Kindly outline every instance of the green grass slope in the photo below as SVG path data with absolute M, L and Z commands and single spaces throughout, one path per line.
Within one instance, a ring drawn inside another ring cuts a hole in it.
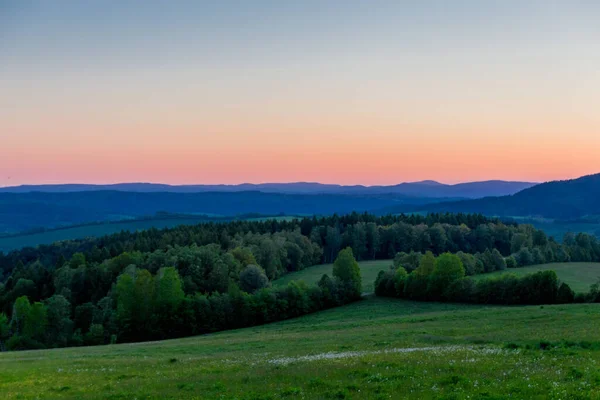
M 361 302 L 296 319 L 268 325 L 178 340 L 96 347 L 7 353 L 0 354 L 0 391 L 3 399 L 30 399 L 41 398 L 64 399 L 263 399 L 423 399 L 510 398 L 534 399 L 599 398 L 600 371 L 597 361 L 600 357 L 600 306 L 595 304 L 535 307 L 492 307 L 412 302 L 394 299 L 371 298 Z M 556 344 L 566 341 L 565 348 L 539 349 L 541 340 Z
M 325 273 L 332 277 L 333 264 L 323 264 L 321 265 L 313 266 L 300 271 L 288 274 L 273 282 L 273 286 L 284 286 L 293 280 L 301 280 L 305 282 L 309 285 L 315 285 Z M 373 285 L 379 271 L 389 269 L 393 262 L 392 260 L 377 260 L 373 261 L 360 261 L 359 263 L 361 271 L 363 291 L 369 293 L 374 291 Z
M 505 271 L 499 271 L 475 276 L 474 278 L 479 279 L 502 275 L 507 272 L 519 275 L 523 275 L 539 271 L 548 270 L 554 270 L 561 281 L 565 282 L 576 292 L 585 292 L 589 291 L 591 285 L 597 282 L 600 277 L 600 263 L 552 263 L 550 264 L 543 264 L 520 268 L 509 269 Z

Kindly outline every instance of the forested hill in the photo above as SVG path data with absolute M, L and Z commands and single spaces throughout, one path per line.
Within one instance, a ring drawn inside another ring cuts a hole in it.
M 0 193 L 0 233 L 11 233 L 39 228 L 47 228 L 100 221 L 118 220 L 150 216 L 160 212 L 230 216 L 253 213 L 267 215 L 323 215 L 347 213 L 354 211 L 373 211 L 389 206 L 421 205 L 438 200 L 395 195 L 357 195 L 323 194 L 319 195 L 252 192 L 240 192 L 170 193 L 166 192 L 150 193 L 112 191 L 94 191 L 89 192 L 45 193 L 40 192 L 22 193 Z
M 571 219 L 600 214 L 600 173 L 571 180 L 549 182 L 532 187 L 510 196 L 484 198 L 482 199 L 440 203 L 433 205 L 427 205 L 420 209 L 429 211 L 460 212 L 473 212 L 496 216 L 536 216 L 559 219 Z
M 528 294 L 519 301 L 531 304 L 555 303 L 555 297 L 531 295 L 533 289 L 542 294 L 557 289 L 556 280 L 550 286 L 536 279 L 490 281 L 494 290 L 490 291 L 487 284 L 477 285 L 477 293 L 470 289 L 476 282 L 463 276 L 551 262 L 582 261 L 600 261 L 600 240 L 585 234 L 568 235 L 561 244 L 529 225 L 506 224 L 480 215 L 446 214 L 383 216 L 353 213 L 349 215 L 286 221 L 239 221 L 182 226 L 172 229 L 125 232 L 100 238 L 62 242 L 0 254 L 0 348 L 13 350 L 152 340 L 194 335 L 261 324 L 294 317 L 361 299 L 362 283 L 358 260 L 394 259 L 395 269 L 387 272 L 395 277 L 384 285 L 387 293 L 394 288 L 398 271 L 425 278 L 416 280 L 411 293 L 421 293 L 420 287 L 426 289 L 427 296 L 445 295 L 441 289 L 452 287 L 455 294 L 468 293 L 468 298 L 451 297 L 455 300 L 497 302 L 497 294 L 516 287 L 515 294 Z M 324 275 L 315 286 L 293 281 L 284 287 L 270 286 L 271 282 L 289 273 L 318 264 L 334 262 L 332 277 Z M 597 292 L 591 291 L 585 299 L 596 302 Z M 571 296 L 565 302 L 574 302 L 574 294 L 568 289 Z M 500 287 L 503 282 L 511 282 L 509 287 Z M 456 279 L 455 265 L 461 274 Z

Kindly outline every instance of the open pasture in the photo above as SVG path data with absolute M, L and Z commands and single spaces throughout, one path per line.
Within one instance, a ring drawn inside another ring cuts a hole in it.
M 291 281 L 297 281 L 301 280 L 310 286 L 312 285 L 316 285 L 323 275 L 326 274 L 332 278 L 333 264 L 323 264 L 321 265 L 313 266 L 297 272 L 290 273 L 273 282 L 273 286 L 285 286 Z M 359 261 L 361 271 L 363 292 L 370 293 L 374 291 L 373 284 L 380 270 L 388 270 L 394 260 L 375 260 L 373 261 Z
M 5 399 L 55 398 L 60 399 L 296 399 L 385 399 L 394 398 L 425 399 L 510 398 L 533 399 L 600 398 L 600 306 L 593 304 L 556 306 L 498 307 L 415 302 L 370 297 L 360 302 L 295 319 L 262 326 L 183 339 L 147 343 L 8 353 L 0 354 L 0 391 Z
M 499 271 L 475 276 L 476 279 L 498 276 L 507 273 L 512 273 L 518 275 L 523 275 L 539 271 L 550 270 L 554 270 L 560 280 L 565 282 L 576 292 L 585 292 L 589 291 L 591 285 L 597 282 L 600 278 L 600 263 L 594 263 L 574 262 L 572 263 L 555 263 L 535 265 L 526 267 L 508 269 L 504 271 Z

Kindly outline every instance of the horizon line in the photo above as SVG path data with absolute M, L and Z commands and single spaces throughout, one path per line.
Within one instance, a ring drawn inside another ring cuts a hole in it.
M 546 183 L 551 181 L 510 180 L 498 179 L 494 179 L 467 181 L 461 181 L 454 183 L 448 183 L 430 179 L 415 181 L 405 181 L 389 184 L 375 184 L 371 185 L 358 183 L 354 184 L 329 183 L 314 181 L 293 181 L 283 182 L 271 181 L 255 183 L 253 182 L 231 183 L 193 183 L 179 184 L 159 182 L 141 181 L 123 181 L 107 183 L 91 183 L 73 182 L 51 183 L 28 183 L 13 185 L 0 185 L 0 189 L 25 187 L 34 186 L 108 186 L 129 185 L 157 185 L 173 187 L 215 186 L 229 186 L 231 187 L 249 185 L 257 186 L 264 185 L 281 185 L 308 184 L 328 186 L 351 187 L 363 187 L 367 188 L 378 187 L 389 187 L 407 184 L 436 184 L 448 186 L 453 186 L 463 184 L 495 182 L 534 184 Z

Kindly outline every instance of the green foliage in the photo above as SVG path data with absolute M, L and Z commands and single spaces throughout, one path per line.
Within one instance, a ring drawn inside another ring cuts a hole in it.
M 249 264 L 240 273 L 240 277 L 239 281 L 241 289 L 248 293 L 253 293 L 260 289 L 267 287 L 269 283 L 269 281 L 264 271 L 259 266 Z
M 126 272 L 119 277 L 116 287 L 117 309 L 117 319 L 122 331 L 121 335 L 126 338 L 136 338 L 145 339 L 150 337 L 153 330 L 153 315 L 155 303 L 155 292 L 156 286 L 153 278 L 149 271 L 145 270 L 138 270 L 134 268 L 130 273 Z
M 517 276 L 521 276 L 535 272 L 548 270 L 552 270 L 556 272 L 558 277 L 562 282 L 566 282 L 575 292 L 583 293 L 589 291 L 590 287 L 590 282 L 594 282 L 598 278 L 600 265 L 597 263 L 554 263 L 548 264 L 536 265 L 511 269 L 508 271 Z M 503 275 L 506 271 L 495 271 L 494 273 L 478 275 L 473 278 L 477 279 L 485 279 Z
M 103 325 L 99 324 L 92 324 L 89 329 L 89 331 L 85 334 L 84 341 L 85 345 L 99 345 L 104 344 L 105 340 L 104 329 Z
M 393 264 L 395 268 L 402 267 L 408 272 L 411 272 L 416 269 L 420 265 L 420 261 L 423 255 L 421 252 L 412 251 L 409 253 L 401 252 L 397 253 L 394 257 Z
M 69 262 L 69 267 L 73 269 L 75 269 L 86 264 L 86 258 L 84 253 L 79 252 L 74 254 L 73 255 Z
M 250 248 L 244 247 L 237 247 L 230 251 L 231 253 L 237 261 L 239 261 L 242 266 L 252 265 L 257 264 L 257 262 Z
M 94 319 L 94 315 L 97 313 L 96 307 L 93 303 L 89 302 L 80 305 L 75 308 L 74 317 L 74 325 L 75 329 L 80 329 L 83 333 L 87 332 Z
M 362 291 L 362 282 L 359 264 L 354 257 L 352 249 L 350 247 L 340 251 L 333 265 L 333 276 L 350 289 L 348 295 L 352 298 L 360 298 Z
M 418 268 L 414 270 L 414 275 L 422 277 L 428 277 L 432 275 L 435 269 L 435 265 L 436 261 L 435 257 L 431 251 L 427 251 L 424 256 L 420 258 L 419 264 Z
M 529 248 L 522 248 L 522 249 L 518 251 L 515 255 L 515 257 L 519 266 L 528 266 L 534 264 L 534 259 L 532 254 Z
M 506 264 L 506 267 L 509 268 L 517 268 L 518 266 L 517 261 L 514 256 L 510 256 L 505 259 Z
M 28 337 L 40 342 L 44 341 L 44 337 L 48 323 L 48 319 L 46 306 L 42 302 L 37 302 L 32 304 L 25 322 L 25 324 L 23 332 L 23 336 Z
M 155 278 L 156 283 L 155 302 L 158 308 L 165 313 L 175 313 L 183 301 L 185 296 L 182 286 L 182 282 L 176 269 L 172 267 L 167 267 L 159 270 Z
M 563 282 L 559 287 L 557 295 L 557 302 L 560 304 L 565 304 L 574 302 L 575 297 L 575 293 L 574 292 L 569 286 L 569 285 Z
M 484 272 L 482 266 L 474 255 L 462 252 L 458 252 L 456 255 L 459 257 L 465 269 L 465 274 L 469 276 L 479 274 Z
M 25 329 L 31 308 L 29 300 L 26 296 L 22 296 L 17 298 L 13 306 L 12 316 L 11 323 L 11 328 L 15 335 L 25 335 Z
M 465 274 L 465 270 L 459 257 L 450 253 L 444 253 L 435 260 L 435 267 L 433 272 L 430 276 L 428 291 L 430 297 L 437 299 L 443 298 L 447 289 L 453 282 L 464 278 Z
M 0 311 L 10 319 L 10 334 L 20 336 L 13 342 L 20 347 L 27 345 L 52 347 L 95 342 L 88 335 L 94 324 L 96 332 L 102 327 L 105 344 L 116 334 L 121 342 L 181 336 L 271 321 L 341 304 L 359 298 L 363 291 L 371 292 L 371 285 L 360 282 L 361 274 L 372 283 L 380 267 L 387 268 L 390 261 L 375 261 L 394 257 L 395 268 L 379 276 L 375 290 L 386 295 L 426 300 L 458 298 L 457 288 L 478 297 L 478 283 L 466 280 L 454 281 L 435 274 L 435 256 L 448 251 L 456 252 L 467 274 L 474 276 L 486 270 L 500 272 L 513 257 L 520 267 L 538 261 L 600 261 L 600 244 L 596 238 L 583 234 L 565 235 L 564 243 L 560 244 L 527 225 L 506 224 L 480 215 L 446 214 L 382 216 L 352 213 L 348 215 L 297 220 L 235 221 L 139 232 L 123 232 L 103 238 L 63 242 L 0 255 L 0 270 L 4 280 L 0 285 Z M 267 278 L 276 280 L 274 289 L 262 289 L 264 276 L 257 274 L 259 284 L 245 284 L 241 272 L 250 264 L 264 269 Z M 26 327 L 21 315 L 27 306 L 21 299 L 14 317 L 15 303 L 25 295 L 37 323 Z M 190 318 L 205 300 L 211 308 L 203 308 L 206 319 Z M 304 278 L 315 286 L 288 285 L 291 279 Z M 307 267 L 323 262 L 332 262 L 339 252 L 341 257 L 336 266 Z M 577 296 L 578 301 L 591 301 L 594 295 Z M 320 279 L 324 273 L 330 274 L 335 268 L 334 279 Z M 349 262 L 343 261 L 347 247 L 351 248 Z
M 71 310 L 71 306 L 68 300 L 63 295 L 55 295 L 44 301 L 47 311 L 47 318 L 48 322 L 46 334 L 48 342 L 55 346 L 66 346 L 72 334 L 74 322 L 70 319 Z
M 406 270 L 402 267 L 398 267 L 396 270 L 394 278 L 394 284 L 395 292 L 398 297 L 402 297 L 404 292 L 405 283 L 408 276 L 408 274 Z
M 493 249 L 492 252 L 492 259 L 495 269 L 495 270 L 500 271 L 507 269 L 507 264 L 504 258 L 498 250 L 499 249 Z
M 0 312 L 0 352 L 5 350 L 5 343 L 8 338 L 9 340 L 10 334 L 10 330 L 8 317 L 4 314 Z
M 381 270 L 375 282 L 376 295 L 381 296 L 401 297 L 420 300 L 442 300 L 456 302 L 491 304 L 543 304 L 570 303 L 578 300 L 569 286 L 564 283 L 559 286 L 557 274 L 551 270 L 540 271 L 519 277 L 513 274 L 505 274 L 483 279 L 475 280 L 469 277 L 465 277 L 465 271 L 460 257 L 449 253 L 444 253 L 435 260 L 435 269 L 431 275 L 422 275 L 416 270 L 406 276 L 402 273 L 404 285 L 403 291 L 391 290 L 396 284 L 397 277 L 391 271 L 385 272 Z M 600 293 L 600 285 L 592 287 L 587 299 L 600 298 L 593 293 Z
M 372 297 L 363 301 L 302 317 L 255 327 L 168 341 L 89 348 L 69 348 L 51 351 L 0 354 L 0 363 L 9 367 L 2 369 L 2 393 L 4 397 L 93 399 L 121 397 L 126 398 L 142 397 L 166 399 L 188 398 L 211 399 L 333 399 L 343 396 L 352 399 L 460 399 L 464 398 L 493 399 L 519 398 L 526 399 L 592 399 L 596 396 L 600 337 L 596 328 L 600 322 L 596 304 L 587 304 L 513 307 L 422 302 Z

